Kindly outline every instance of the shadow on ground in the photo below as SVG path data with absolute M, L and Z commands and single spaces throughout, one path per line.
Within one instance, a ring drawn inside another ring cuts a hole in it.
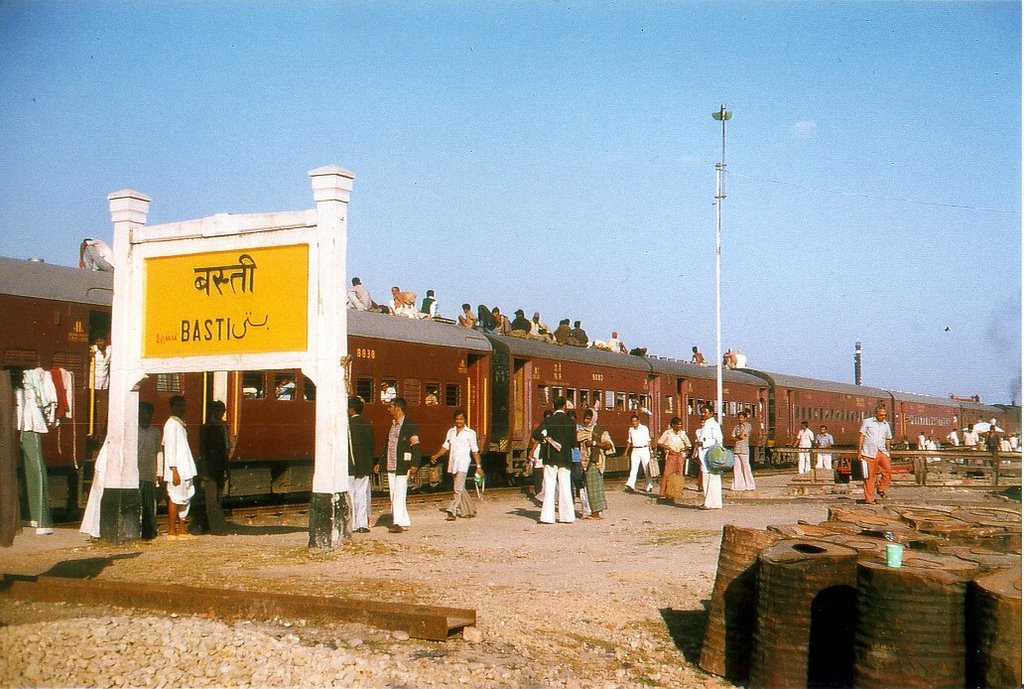
M 134 559 L 142 554 L 139 552 L 132 552 L 100 557 L 86 558 L 61 561 L 42 574 L 45 576 L 78 579 L 92 579 L 96 577 L 116 560 L 127 559 Z
M 688 662 L 692 664 L 699 663 L 708 616 L 705 603 L 705 608 L 700 610 L 678 610 L 670 608 L 663 608 L 659 611 L 674 644 Z

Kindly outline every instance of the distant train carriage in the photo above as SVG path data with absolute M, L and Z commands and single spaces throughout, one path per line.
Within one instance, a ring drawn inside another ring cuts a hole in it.
M 766 443 L 767 448 L 791 446 L 802 422 L 807 421 L 811 429 L 817 432 L 821 425 L 827 425 L 838 446 L 857 447 L 860 427 L 864 418 L 872 415 L 877 404 L 882 402 L 892 414 L 892 398 L 888 391 L 880 388 L 806 378 L 757 370 L 748 371 L 768 383 L 768 425 Z
M 918 438 L 921 434 L 940 444 L 944 442 L 949 433 L 956 425 L 960 410 L 959 404 L 947 398 L 937 397 L 894 391 L 891 394 L 894 410 L 893 427 L 894 443 L 907 443 L 911 448 L 916 448 Z

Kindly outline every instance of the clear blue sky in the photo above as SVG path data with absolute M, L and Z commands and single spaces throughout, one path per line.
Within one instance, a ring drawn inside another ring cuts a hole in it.
M 106 194 L 128 186 L 152 196 L 151 224 L 224 213 L 311 208 L 308 170 L 334 162 L 357 173 L 351 206 L 348 266 L 381 300 L 392 284 L 421 293 L 433 287 L 447 316 L 465 301 L 541 313 L 547 322 L 580 318 L 592 338 L 604 339 L 616 328 L 627 343 L 661 355 L 686 357 L 692 344 L 714 353 L 714 189 L 721 130 L 710 114 L 724 101 L 734 114 L 728 129 L 728 197 L 723 208 L 723 346 L 744 350 L 753 366 L 800 375 L 852 382 L 854 341 L 865 343 L 865 383 L 927 394 L 980 394 L 987 402 L 1021 401 L 1021 4 L 1016 2 L 390 3 L 386 2 L 74 3 L 4 1 L 0 8 L 0 253 L 73 265 L 82 236 L 112 237 Z

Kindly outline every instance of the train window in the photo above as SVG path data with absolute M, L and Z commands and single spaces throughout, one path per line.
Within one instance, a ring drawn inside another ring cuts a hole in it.
M 380 389 L 379 400 L 383 403 L 388 404 L 396 398 L 398 397 L 397 386 L 397 379 L 383 379 L 380 385 Z
M 164 393 L 178 393 L 182 392 L 181 376 L 177 373 L 166 373 L 157 375 L 156 386 L 157 392 Z
M 402 395 L 410 405 L 416 405 L 421 403 L 422 399 L 420 381 L 416 379 L 404 379 L 402 383 Z
M 615 409 L 615 393 L 611 390 L 605 391 L 604 408 L 610 410 Z
M 263 371 L 244 371 L 242 374 L 242 390 L 244 399 L 265 399 L 265 375 Z
M 316 401 L 316 384 L 309 377 L 303 377 L 303 399 L 307 401 Z
M 600 409 L 602 405 L 601 401 L 602 399 L 602 395 L 601 391 L 597 390 L 592 390 L 591 393 L 590 403 L 591 407 L 596 409 Z
M 560 398 L 564 396 L 563 388 L 557 386 L 553 386 L 551 391 L 554 399 Z
M 296 389 L 295 376 L 291 373 L 274 373 L 274 399 L 284 401 L 296 399 Z
M 27 350 L 6 350 L 4 354 L 3 361 L 3 366 L 17 366 L 35 368 L 39 366 L 39 359 L 38 355 L 35 351 Z
M 640 409 L 646 413 L 650 414 L 652 410 L 651 398 L 649 394 L 640 394 Z
M 577 392 L 575 388 L 567 388 L 566 393 L 567 407 L 571 409 L 576 407 L 578 401 L 577 396 Z
M 440 403 L 440 385 L 437 383 L 428 383 L 425 385 L 424 398 L 424 404 L 428 406 L 438 406 Z
M 626 393 L 622 392 L 616 392 L 615 395 L 614 409 L 617 411 L 626 411 L 627 407 L 627 398 Z
M 550 387 L 545 385 L 539 385 L 538 388 L 538 400 L 542 406 L 547 406 L 551 404 L 551 394 Z
M 370 403 L 374 401 L 374 388 L 373 379 L 369 377 L 359 377 L 356 381 L 356 395 L 365 403 Z
M 460 389 L 458 384 L 446 384 L 445 389 L 445 404 L 449 407 L 457 407 L 460 403 Z

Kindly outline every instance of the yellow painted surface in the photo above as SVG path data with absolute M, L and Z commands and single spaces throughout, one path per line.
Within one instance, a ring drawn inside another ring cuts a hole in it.
M 255 248 L 145 259 L 143 358 L 306 351 L 307 347 L 309 245 L 297 245 Z

